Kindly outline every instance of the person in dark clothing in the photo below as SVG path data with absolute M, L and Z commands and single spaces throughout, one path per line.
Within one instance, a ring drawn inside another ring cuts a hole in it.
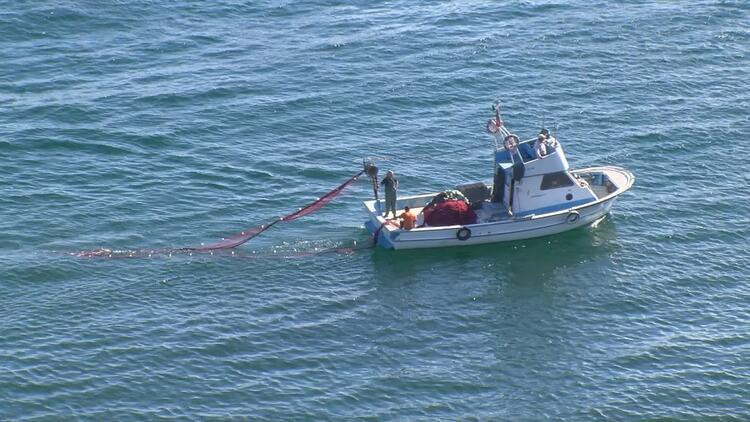
M 394 219 L 397 217 L 396 210 L 396 201 L 398 185 L 398 181 L 395 177 L 394 172 L 389 170 L 386 174 L 385 178 L 381 181 L 381 185 L 385 186 L 385 198 L 386 208 L 384 216 L 387 218 L 389 211 L 392 211 Z

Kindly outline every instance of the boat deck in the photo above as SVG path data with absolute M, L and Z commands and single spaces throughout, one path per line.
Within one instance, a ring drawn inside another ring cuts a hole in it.
M 416 227 L 414 228 L 418 228 L 424 224 L 424 216 L 422 213 L 425 207 L 415 207 L 410 207 L 411 212 L 417 216 Z M 389 212 L 388 217 L 385 221 L 386 223 L 395 227 L 400 227 L 400 219 L 393 219 L 393 214 Z M 405 211 L 401 208 L 397 210 L 397 216 L 399 216 Z M 380 216 L 385 219 L 384 215 L 381 212 Z
M 606 196 L 610 193 L 606 186 L 598 185 L 589 185 L 589 187 L 598 199 L 600 199 Z
M 488 202 L 490 201 L 484 201 L 480 209 L 474 210 L 477 216 L 476 224 L 498 221 L 511 218 L 503 204 Z M 424 226 L 424 215 L 422 212 L 425 207 L 411 207 L 411 211 L 417 216 L 416 229 L 424 227 L 432 227 L 430 226 Z M 389 213 L 389 218 L 385 221 L 390 225 L 396 227 L 400 227 L 400 223 L 398 219 L 393 219 L 392 213 Z M 403 214 L 403 209 L 400 209 L 397 215 Z
M 507 209 L 504 204 L 500 203 L 493 203 L 488 201 L 484 201 L 481 208 L 474 211 L 477 215 L 477 219 L 476 223 L 483 223 L 499 221 L 505 219 L 512 217 L 508 213 Z

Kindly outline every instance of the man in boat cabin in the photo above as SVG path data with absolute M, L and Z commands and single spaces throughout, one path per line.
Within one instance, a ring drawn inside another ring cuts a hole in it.
M 544 134 L 540 133 L 534 145 L 534 150 L 536 154 L 536 157 L 540 159 L 544 158 L 547 154 L 547 150 L 546 139 Z
M 548 154 L 553 152 L 559 147 L 559 143 L 555 137 L 551 134 L 549 130 L 545 128 L 546 129 L 542 129 L 540 133 L 545 136 L 545 143 L 547 147 L 547 150 Z
M 404 206 L 404 212 L 398 217 L 402 219 L 401 224 L 401 228 L 405 230 L 410 230 L 414 228 L 416 224 L 416 217 L 411 211 L 409 206 Z
M 392 211 L 394 218 L 397 218 L 396 209 L 396 199 L 398 186 L 398 182 L 393 171 L 389 170 L 386 174 L 385 178 L 381 181 L 381 185 L 385 186 L 385 200 L 386 206 L 385 217 L 387 218 L 389 211 Z
M 534 148 L 537 158 L 543 158 L 547 155 L 553 153 L 559 147 L 559 143 L 550 133 L 548 129 L 542 129 L 539 134 L 537 140 L 534 145 Z

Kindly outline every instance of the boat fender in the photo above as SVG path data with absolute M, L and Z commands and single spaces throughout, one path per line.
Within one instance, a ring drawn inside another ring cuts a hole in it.
M 514 134 L 510 134 L 504 138 L 504 140 L 503 144 L 506 150 L 510 151 L 516 149 L 520 141 L 519 137 L 518 136 Z
M 573 224 L 577 222 L 580 218 L 580 214 L 576 211 L 572 211 L 567 215 L 566 220 L 568 223 Z
M 456 231 L 456 236 L 458 240 L 463 241 L 468 240 L 471 236 L 471 231 L 468 227 L 463 227 Z

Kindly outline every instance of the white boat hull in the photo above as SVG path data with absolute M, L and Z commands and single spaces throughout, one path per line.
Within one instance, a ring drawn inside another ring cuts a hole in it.
M 511 217 L 495 221 L 462 226 L 426 227 L 409 230 L 403 230 L 391 224 L 386 224 L 386 220 L 380 215 L 380 206 L 374 201 L 365 201 L 365 206 L 370 215 L 370 220 L 365 224 L 372 234 L 378 232 L 378 244 L 386 248 L 407 249 L 463 246 L 510 241 L 552 235 L 592 224 L 607 214 L 610 210 L 618 195 L 629 189 L 635 179 L 630 172 L 616 167 L 599 167 L 580 170 L 578 172 L 604 172 L 618 185 L 616 190 L 592 202 L 539 215 L 532 214 L 521 217 Z M 398 207 L 408 206 L 415 208 L 424 206 L 435 194 L 427 194 L 401 198 L 398 202 Z M 469 229 L 469 235 L 466 239 L 467 231 L 462 229 Z

